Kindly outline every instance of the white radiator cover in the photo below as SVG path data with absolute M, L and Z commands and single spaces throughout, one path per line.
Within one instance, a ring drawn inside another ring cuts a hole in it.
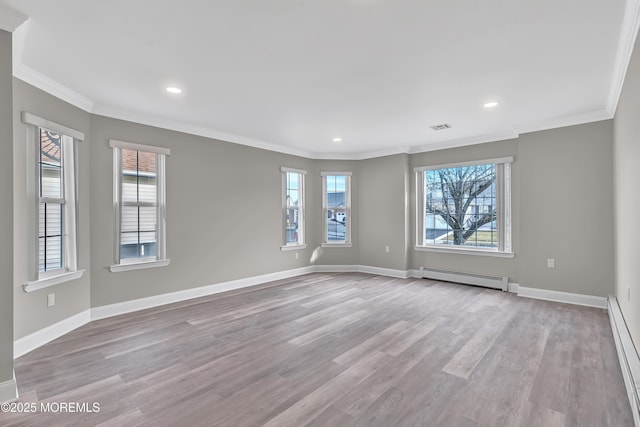
M 608 311 L 615 343 L 631 409 L 636 427 L 640 427 L 640 358 L 637 353 L 629 332 L 626 326 L 626 323 L 615 296 L 608 296 Z
M 499 289 L 506 291 L 508 290 L 508 277 L 504 276 L 495 276 L 445 270 L 433 269 L 424 267 L 420 267 L 420 273 L 421 277 L 426 278 L 444 281 L 467 284 Z

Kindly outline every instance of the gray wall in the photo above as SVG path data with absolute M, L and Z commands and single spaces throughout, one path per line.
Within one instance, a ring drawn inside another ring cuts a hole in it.
M 90 308 L 90 237 L 89 233 L 90 215 L 90 184 L 91 179 L 90 162 L 91 143 L 89 124 L 89 114 L 19 80 L 14 78 L 14 118 L 13 122 L 14 136 L 13 166 L 14 222 L 14 304 L 15 338 L 17 339 Z M 26 236 L 30 236 L 33 225 L 30 213 L 32 202 L 27 196 L 27 165 L 33 159 L 27 159 L 27 144 L 35 144 L 35 141 L 27 141 L 27 127 L 21 121 L 21 111 L 26 111 L 46 119 L 85 133 L 86 140 L 79 143 L 77 164 L 78 178 L 78 237 L 79 241 L 78 254 L 78 269 L 86 269 L 82 278 L 51 287 L 29 293 L 22 291 L 22 285 L 29 280 L 29 256 Z M 48 293 L 55 293 L 55 306 L 47 308 L 47 297 Z
M 89 308 L 310 265 L 310 256 L 322 241 L 321 190 L 321 171 L 351 171 L 352 175 L 352 248 L 325 248 L 316 265 L 362 265 L 403 270 L 426 266 L 489 274 L 506 275 L 523 286 L 604 296 L 613 291 L 612 164 L 612 121 L 608 121 L 526 134 L 517 139 L 409 155 L 397 155 L 360 161 L 312 160 L 88 114 L 17 80 L 14 84 L 14 161 L 15 269 L 14 273 L 15 337 L 20 337 Z M 82 279 L 27 295 L 19 288 L 27 279 L 27 257 L 24 239 L 28 232 L 26 189 L 25 127 L 18 120 L 22 109 L 85 132 L 88 140 L 80 144 L 80 267 L 88 270 Z M 415 167 L 514 155 L 512 201 L 514 259 L 415 251 Z M 112 273 L 107 268 L 115 262 L 112 199 L 112 150 L 107 146 L 109 138 L 171 148 L 167 162 L 167 251 L 172 264 L 162 268 Z M 282 252 L 281 201 L 281 166 L 307 169 L 307 249 L 296 252 Z M 56 307 L 46 309 L 46 293 L 56 292 Z M 556 270 L 546 269 L 546 258 L 556 258 Z
M 317 237 L 311 232 L 308 249 L 299 252 L 299 259 L 295 259 L 295 252 L 282 252 L 282 210 L 281 166 L 308 170 L 307 184 L 316 189 L 320 182 L 314 171 L 311 160 L 98 116 L 91 116 L 92 144 L 91 163 L 91 305 L 95 307 L 149 296 L 307 266 Z M 114 263 L 114 219 L 112 205 L 113 156 L 108 144 L 109 138 L 170 148 L 172 153 L 167 159 L 167 254 L 171 261 L 168 267 L 113 273 L 107 268 Z M 309 226 L 318 222 L 320 204 L 312 197 L 307 198 L 307 219 Z
M 616 259 L 615 272 L 616 280 L 615 293 L 637 350 L 640 349 L 640 252 L 638 248 L 640 240 L 640 166 L 638 162 L 640 157 L 640 45 L 637 40 L 627 73 L 614 121 L 614 173 L 615 195 L 615 251 Z
M 0 30 L 0 145 L 3 149 L 4 155 L 0 156 L 0 205 L 0 384 L 13 378 L 13 276 L 13 225 L 12 192 L 13 171 L 12 154 L 12 116 L 12 37 L 11 33 Z
M 416 251 L 411 249 L 410 268 L 423 266 L 484 274 L 506 275 L 521 286 L 599 296 L 605 296 L 613 292 L 613 263 L 612 122 L 608 120 L 594 123 L 526 134 L 515 140 L 504 141 L 411 155 L 410 167 L 433 165 L 514 155 L 515 159 L 512 169 L 512 238 L 515 257 L 511 259 L 480 256 Z M 412 203 L 410 224 L 415 224 L 415 180 L 411 182 Z M 547 269 L 547 258 L 555 258 L 556 269 Z M 411 232 L 411 247 L 415 246 L 415 232 Z
M 359 231 L 359 264 L 363 265 L 403 270 L 407 270 L 407 261 L 409 238 L 409 229 L 408 210 L 409 196 L 407 184 L 409 179 L 409 156 L 403 154 L 360 161 L 359 188 L 359 202 L 360 214 L 357 219 L 357 227 Z M 385 250 L 385 246 L 389 246 L 389 254 Z
M 606 296 L 613 292 L 613 219 L 612 120 L 607 120 L 578 126 L 574 126 L 522 135 L 519 140 L 520 196 L 520 228 L 519 283 L 524 286 L 591 295 Z M 555 269 L 546 268 L 547 258 L 555 258 Z

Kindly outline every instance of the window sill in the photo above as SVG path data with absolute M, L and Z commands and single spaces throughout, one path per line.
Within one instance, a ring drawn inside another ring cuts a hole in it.
M 289 251 L 302 250 L 307 248 L 307 244 L 301 244 L 297 245 L 289 245 L 281 246 L 281 251 L 286 252 L 284 251 Z
M 136 270 L 143 269 L 162 267 L 169 265 L 171 259 L 166 259 L 164 260 L 151 261 L 143 262 L 139 262 L 127 264 L 121 264 L 111 265 L 108 269 L 112 272 L 119 272 Z
M 81 278 L 85 270 L 79 270 L 72 272 L 66 272 L 59 275 L 54 276 L 25 283 L 23 286 L 23 290 L 28 293 L 63 283 Z
M 512 252 L 503 252 L 488 250 L 479 249 L 463 248 L 440 247 L 438 246 L 415 246 L 415 250 L 419 251 L 434 252 L 456 254 L 472 255 L 493 257 L 506 258 L 514 258 L 515 254 Z
M 352 244 L 350 243 L 323 243 L 322 242 L 321 247 L 325 248 L 338 247 L 338 248 L 345 247 L 352 247 Z

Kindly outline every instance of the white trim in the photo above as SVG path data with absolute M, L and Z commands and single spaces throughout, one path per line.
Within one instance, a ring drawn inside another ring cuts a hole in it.
M 85 137 L 84 133 L 60 124 L 48 120 L 22 110 L 21 115 L 21 119 L 23 123 L 39 127 L 62 134 L 72 137 L 74 140 L 83 141 Z
M 14 341 L 14 358 L 18 358 L 40 347 L 45 344 L 66 334 L 90 322 L 91 320 L 91 310 L 88 309 L 84 311 L 53 324 L 24 337 L 18 339 Z
M 611 119 L 613 117 L 606 109 L 599 109 L 601 110 L 596 110 L 579 113 L 563 117 L 555 117 L 542 121 L 520 125 L 515 127 L 516 130 L 519 135 L 535 132 L 560 128 Z
M 476 160 L 472 161 L 443 164 L 437 165 L 431 165 L 419 167 L 414 167 L 414 172 L 422 172 L 432 170 L 444 169 L 462 167 L 482 165 L 511 163 L 515 160 L 513 156 L 509 156 L 507 157 L 496 158 L 490 159 Z
M 306 175 L 307 173 L 307 171 L 302 169 L 298 169 L 286 167 L 281 167 L 280 170 L 282 172 L 298 173 L 299 174 Z
M 212 139 L 256 148 L 276 152 L 312 159 L 314 153 L 298 149 L 225 132 L 206 127 L 179 121 L 165 119 L 148 114 L 136 112 L 120 108 L 102 104 L 96 104 L 90 112 L 94 114 L 135 123 L 183 133 L 190 135 L 194 135 Z
M 15 372 L 12 379 L 5 381 L 0 383 L 0 403 L 3 403 L 15 400 L 19 397 L 16 380 L 15 379 Z
M 359 272 L 389 277 L 400 278 L 405 279 L 411 277 L 408 270 L 400 270 L 388 268 L 377 267 L 369 266 L 364 266 L 362 265 L 357 267 Z
M 288 270 L 224 282 L 168 293 L 92 308 L 91 313 L 91 319 L 96 320 L 101 319 L 168 304 L 214 294 L 253 286 L 278 280 L 294 277 L 313 272 L 313 267 L 304 267 L 296 269 Z
M 347 248 L 352 247 L 352 243 L 321 243 L 321 247 L 326 248 Z
M 601 308 L 607 308 L 607 299 L 604 297 L 588 295 L 543 289 L 525 287 L 518 285 L 516 292 L 518 296 L 550 301 L 586 306 Z
M 608 310 L 613 336 L 628 397 L 635 426 L 640 426 L 640 359 L 636 350 L 629 332 L 623 315 L 615 296 L 610 295 L 608 298 Z
M 640 25 L 640 0 L 627 0 L 619 37 L 610 90 L 607 102 L 607 111 L 610 118 L 614 118 L 628 68 Z
M 441 150 L 472 145 L 476 145 L 493 142 L 518 139 L 519 135 L 513 128 L 505 129 L 505 130 L 492 133 L 454 139 L 413 147 L 406 152 L 409 154 L 414 154 Z
M 112 148 L 129 149 L 129 150 L 149 152 L 166 155 L 170 155 L 170 149 L 168 148 L 150 145 L 141 144 L 128 142 L 117 140 L 109 139 L 109 147 Z
M 14 342 L 14 358 L 17 358 L 89 322 L 168 304 L 215 294 L 254 286 L 270 282 L 317 272 L 357 272 L 397 278 L 422 278 L 419 270 L 403 270 L 361 265 L 317 265 L 304 267 L 240 279 L 168 293 L 91 308 L 19 339 Z M 584 305 L 584 301 L 598 302 L 604 298 L 560 292 L 540 290 L 520 287 L 517 283 L 508 283 L 508 290 L 522 296 L 537 298 L 533 294 L 543 295 L 547 300 Z
M 0 29 L 8 32 L 12 33 L 20 26 L 29 19 L 29 17 L 8 7 L 4 5 L 0 5 Z
M 338 172 L 327 171 L 323 171 L 320 173 L 322 177 L 327 176 L 352 176 L 352 172 L 344 172 L 336 171 Z
M 508 277 L 467 272 L 435 269 L 426 267 L 420 267 L 420 277 L 442 281 L 465 284 L 468 284 L 493 288 L 500 289 L 503 291 L 508 291 Z
M 168 266 L 171 260 L 169 259 L 161 259 L 163 260 L 158 260 L 142 262 L 134 262 L 130 263 L 110 265 L 109 270 L 115 273 L 120 272 L 136 270 L 152 268 L 163 267 Z
M 418 251 L 433 252 L 468 255 L 485 256 L 491 257 L 510 258 L 514 258 L 515 254 L 512 252 L 505 252 L 486 250 L 481 249 L 463 248 L 444 246 L 437 246 L 430 245 L 426 246 L 415 246 L 414 249 Z
M 28 293 L 63 283 L 81 278 L 85 270 L 84 269 L 76 271 L 66 272 L 61 274 L 32 281 L 26 283 L 22 285 L 24 292 Z
M 285 245 L 280 247 L 281 251 L 285 252 L 290 251 L 303 250 L 307 248 L 307 244 L 297 244 L 295 245 Z
M 92 112 L 94 105 L 94 101 L 63 85 L 45 75 L 22 63 L 13 63 L 13 76 L 51 95 L 87 112 Z

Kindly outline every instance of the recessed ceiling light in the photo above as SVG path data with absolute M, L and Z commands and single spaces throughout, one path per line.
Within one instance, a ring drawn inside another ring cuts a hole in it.
M 183 91 L 181 89 L 177 87 L 170 86 L 166 88 L 166 91 L 173 94 L 179 94 Z
M 485 109 L 486 108 L 491 108 L 495 107 L 499 105 L 498 102 L 488 102 L 483 105 Z
M 338 137 L 334 138 L 333 137 L 332 141 L 337 143 L 342 142 L 342 138 Z

